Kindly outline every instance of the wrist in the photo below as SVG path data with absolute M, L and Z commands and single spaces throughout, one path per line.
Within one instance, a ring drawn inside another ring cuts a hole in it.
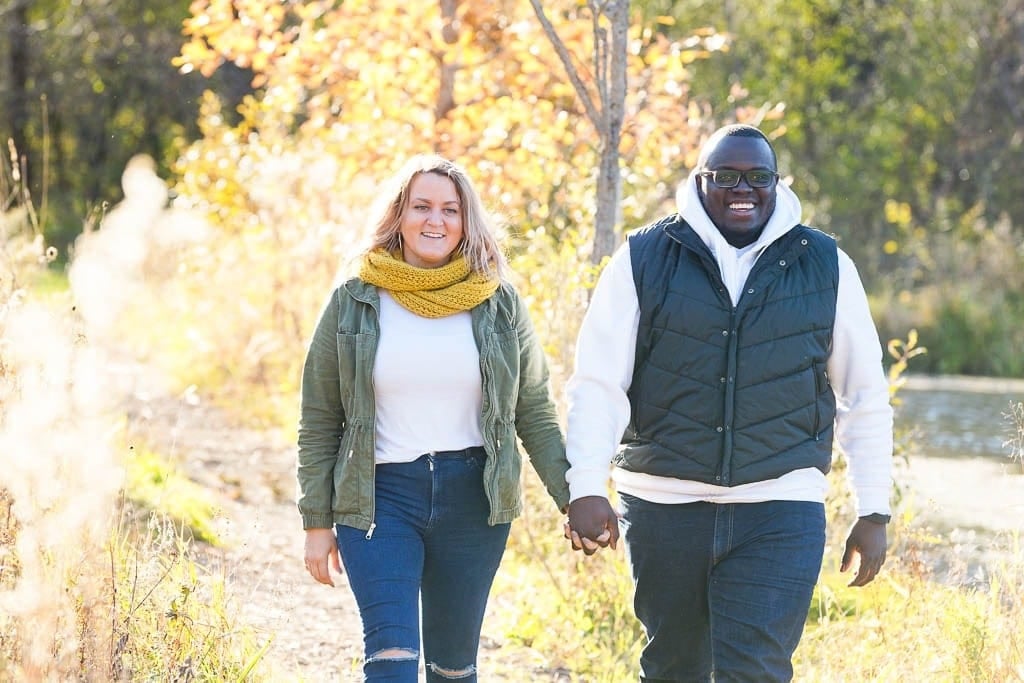
M 861 516 L 859 519 L 882 525 L 888 524 L 891 519 L 891 515 L 879 513 L 872 513 L 872 514 Z

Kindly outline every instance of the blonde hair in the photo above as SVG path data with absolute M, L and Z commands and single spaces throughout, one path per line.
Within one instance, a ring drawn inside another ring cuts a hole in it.
M 407 207 L 410 188 L 413 180 L 422 173 L 432 173 L 446 177 L 452 181 L 459 199 L 463 226 L 463 238 L 455 251 L 464 255 L 472 271 L 489 276 L 497 276 L 503 280 L 507 280 L 508 264 L 496 238 L 495 218 L 485 210 L 480 197 L 465 171 L 455 163 L 436 154 L 422 154 L 410 158 L 386 184 L 371 212 L 368 224 L 372 233 L 367 251 L 383 249 L 389 252 L 401 251 L 401 222 Z

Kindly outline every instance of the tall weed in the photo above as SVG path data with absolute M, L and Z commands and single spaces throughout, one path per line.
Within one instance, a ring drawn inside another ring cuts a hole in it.
M 4 232 L 0 265 L 0 679 L 26 681 L 259 680 L 254 671 L 262 653 L 256 642 L 233 622 L 222 584 L 207 576 L 191 557 L 190 547 L 155 508 L 140 535 L 134 525 L 124 523 L 143 516 L 124 500 L 126 477 L 119 439 L 118 390 L 107 371 L 107 356 L 95 342 L 110 333 L 105 327 L 119 311 L 121 300 L 90 297 L 89 277 L 75 279 L 75 298 L 87 306 L 70 305 L 64 297 L 33 297 L 25 285 L 38 279 L 51 255 L 44 250 L 20 197 L 4 202 L 0 222 Z M 86 273 L 117 273 L 118 260 L 89 261 L 88 251 L 81 260 Z
M 1011 402 L 1005 415 L 1009 425 L 1008 430 L 1008 437 L 1003 446 L 1008 449 L 1008 456 L 1019 465 L 1020 473 L 1024 475 L 1024 401 Z

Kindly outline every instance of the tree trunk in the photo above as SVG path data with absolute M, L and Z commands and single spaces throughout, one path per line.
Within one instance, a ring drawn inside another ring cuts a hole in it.
M 619 166 L 619 151 L 627 85 L 626 70 L 629 17 L 629 0 L 588 1 L 594 28 L 594 83 L 601 105 L 599 110 L 575 66 L 567 49 L 543 10 L 540 0 L 530 0 L 536 15 L 560 59 L 573 86 L 599 136 L 600 158 L 596 194 L 595 231 L 590 259 L 592 263 L 599 264 L 614 251 L 618 243 L 616 229 L 620 221 L 621 177 Z M 601 25 L 601 16 L 608 18 L 610 31 Z
M 613 253 L 618 244 L 617 228 L 620 222 L 621 181 L 619 145 L 621 138 L 627 82 L 626 71 L 629 12 L 629 0 L 606 3 L 604 12 L 611 22 L 610 39 L 599 41 L 605 43 L 604 49 L 595 55 L 595 60 L 604 68 L 597 71 L 604 76 L 604 82 L 599 91 L 602 95 L 602 140 L 596 200 L 595 229 L 591 262 L 598 264 Z
M 438 94 L 435 109 L 435 121 L 439 121 L 445 118 L 450 111 L 455 108 L 454 89 L 456 74 L 459 68 L 459 64 L 446 61 L 446 55 L 442 52 L 434 54 L 440 70 Z M 440 0 L 440 5 L 443 21 L 442 36 L 446 44 L 453 45 L 458 41 L 458 32 L 456 28 L 456 0 Z

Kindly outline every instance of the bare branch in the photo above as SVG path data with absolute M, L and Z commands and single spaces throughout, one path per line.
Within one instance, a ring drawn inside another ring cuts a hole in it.
M 572 61 L 568 50 L 543 10 L 540 0 L 529 0 L 548 38 L 562 62 L 568 77 L 583 104 L 588 116 L 598 130 L 603 132 L 602 118 L 580 77 Z
M 602 117 L 601 130 L 608 131 L 608 57 L 607 32 L 600 26 L 600 18 L 602 9 L 595 0 L 589 0 L 588 4 L 592 15 L 592 26 L 594 38 L 594 65 L 597 76 L 596 83 L 599 98 L 602 105 L 601 113 Z

